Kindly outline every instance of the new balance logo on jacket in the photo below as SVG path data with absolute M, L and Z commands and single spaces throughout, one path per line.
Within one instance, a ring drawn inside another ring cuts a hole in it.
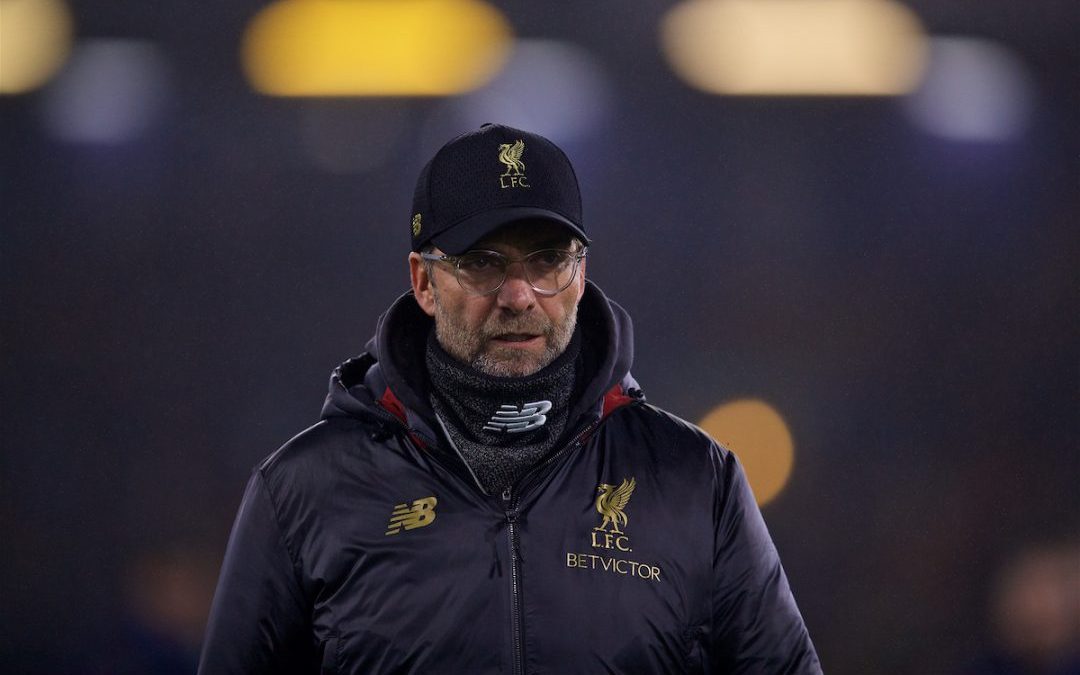
M 438 502 L 435 496 L 414 500 L 411 506 L 405 503 L 397 504 L 392 513 L 385 535 L 394 535 L 400 532 L 402 528 L 409 530 L 429 525 L 435 520 L 436 514 L 434 508 Z

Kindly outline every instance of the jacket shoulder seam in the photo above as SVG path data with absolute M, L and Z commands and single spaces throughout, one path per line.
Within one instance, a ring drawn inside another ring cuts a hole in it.
M 267 500 L 270 504 L 275 526 L 279 540 L 288 555 L 293 570 L 294 580 L 297 584 L 298 588 L 303 588 L 301 581 L 302 576 L 301 574 L 302 568 L 298 561 L 298 557 L 295 553 L 291 544 L 286 536 L 280 520 L 280 514 L 277 501 L 274 496 L 270 482 L 267 479 L 262 466 L 257 471 L 260 480 L 263 484 Z

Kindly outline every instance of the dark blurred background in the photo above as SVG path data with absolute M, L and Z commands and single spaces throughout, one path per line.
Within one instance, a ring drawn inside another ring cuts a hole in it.
M 50 33 L 27 19 L 26 0 L 0 0 L 0 91 L 0 290 L 3 394 L 0 466 L 0 670 L 16 673 L 192 672 L 224 544 L 247 477 L 256 462 L 317 419 L 330 369 L 361 350 L 379 314 L 406 286 L 410 201 L 416 173 L 443 141 L 491 120 L 543 132 L 565 148 L 580 172 L 592 247 L 588 274 L 636 320 L 635 374 L 652 402 L 695 422 L 725 402 L 754 398 L 780 414 L 793 441 L 794 466 L 784 488 L 762 508 L 828 673 L 1066 672 L 1080 642 L 1080 449 L 1078 445 L 1078 261 L 1080 257 L 1080 4 L 1072 1 L 914 0 L 903 5 L 922 25 L 927 61 L 917 81 L 897 95 L 737 96 L 703 92 L 677 73 L 661 30 L 679 1 L 490 2 L 511 32 L 495 78 L 471 91 L 448 96 L 280 97 L 256 92 L 240 58 L 243 35 L 265 2 L 68 2 L 71 36 L 47 78 L 14 92 L 15 47 L 31 54 Z

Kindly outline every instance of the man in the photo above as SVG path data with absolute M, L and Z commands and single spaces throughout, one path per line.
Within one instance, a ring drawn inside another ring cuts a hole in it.
M 697 428 L 647 404 L 630 374 L 633 335 L 627 313 L 585 279 L 586 237 L 576 176 L 564 153 L 545 138 L 505 126 L 487 125 L 446 144 L 420 173 L 412 214 L 411 292 L 399 298 L 382 317 L 365 353 L 334 370 L 321 421 L 287 443 L 254 470 L 230 538 L 205 640 L 199 673 L 820 673 L 818 661 L 774 549 L 738 462 Z

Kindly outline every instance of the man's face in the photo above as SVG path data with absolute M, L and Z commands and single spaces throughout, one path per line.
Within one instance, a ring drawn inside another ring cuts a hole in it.
M 575 328 L 578 303 L 584 290 L 584 259 L 575 278 L 567 288 L 552 297 L 539 294 L 531 286 L 520 263 L 509 265 L 505 282 L 497 292 L 483 296 L 472 295 L 459 285 L 449 265 L 437 262 L 430 267 L 431 275 L 416 253 L 409 255 L 413 286 L 419 305 L 435 319 L 437 339 L 444 350 L 457 359 L 489 375 L 504 377 L 519 377 L 533 374 L 549 364 L 566 349 Z M 553 248 L 571 249 L 581 247 L 565 229 L 555 224 L 531 222 L 506 226 L 474 245 L 473 249 L 492 250 L 517 260 L 537 250 Z

